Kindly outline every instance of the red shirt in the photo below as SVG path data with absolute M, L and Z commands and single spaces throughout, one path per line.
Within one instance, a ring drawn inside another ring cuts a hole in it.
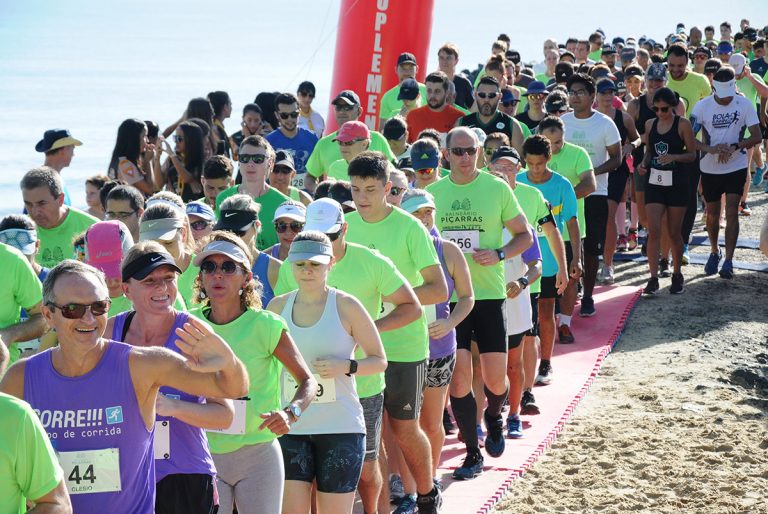
M 456 125 L 456 120 L 465 114 L 451 105 L 447 105 L 442 111 L 438 112 L 432 110 L 426 105 L 410 111 L 407 115 L 406 120 L 408 127 L 408 141 L 411 143 L 415 141 L 419 133 L 423 130 L 429 128 L 435 129 L 442 134 L 448 133 Z

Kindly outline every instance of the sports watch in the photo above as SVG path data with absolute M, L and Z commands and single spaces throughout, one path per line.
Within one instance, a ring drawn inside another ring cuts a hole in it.
M 298 421 L 302 414 L 302 408 L 295 403 L 290 403 L 284 410 L 290 415 L 294 417 L 294 421 Z
M 504 261 L 505 259 L 505 253 L 503 249 L 495 249 L 496 252 L 500 261 Z
M 358 363 L 355 359 L 350 359 L 349 371 L 345 374 L 348 376 L 351 376 L 357 372 L 358 367 Z
M 523 290 L 527 288 L 529 284 L 529 282 L 526 276 L 522 276 L 516 280 L 521 284 L 521 287 Z

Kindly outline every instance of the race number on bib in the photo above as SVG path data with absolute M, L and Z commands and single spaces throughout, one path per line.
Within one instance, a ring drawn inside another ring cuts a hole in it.
M 305 186 L 305 181 L 306 173 L 297 173 L 295 177 L 292 180 L 291 186 L 298 188 L 297 189 L 303 190 Z
M 239 399 L 233 401 L 234 407 L 234 415 L 232 423 L 227 429 L 207 429 L 208 432 L 213 432 L 231 435 L 241 435 L 245 434 L 246 422 L 246 405 L 248 400 Z
M 479 230 L 447 230 L 442 232 L 442 237 L 455 243 L 463 253 L 472 253 L 476 248 L 480 248 L 479 239 Z
M 154 458 L 161 460 L 170 459 L 170 421 L 166 420 L 155 422 L 154 439 Z
M 314 373 L 315 378 L 318 383 L 318 389 L 314 402 L 318 404 L 336 402 L 336 397 L 335 378 L 325 379 Z M 291 401 L 298 385 L 291 374 L 286 371 L 283 374 L 283 396 L 286 403 Z
M 83 494 L 107 492 L 121 492 L 121 482 L 119 460 L 119 449 L 115 448 L 108 449 L 62 452 L 58 452 L 58 459 L 63 470 L 67 489 L 70 494 Z
M 649 180 L 648 184 L 659 186 L 673 186 L 672 170 L 662 170 L 651 168 L 650 173 Z

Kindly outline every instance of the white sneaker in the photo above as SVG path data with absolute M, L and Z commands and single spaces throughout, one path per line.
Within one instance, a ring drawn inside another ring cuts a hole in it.
M 614 284 L 614 267 L 610 266 L 604 265 L 602 271 L 602 284 Z

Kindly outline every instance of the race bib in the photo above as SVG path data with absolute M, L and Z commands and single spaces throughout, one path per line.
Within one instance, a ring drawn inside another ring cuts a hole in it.
M 17 348 L 20 353 L 20 358 L 28 357 L 38 352 L 41 343 L 39 338 L 27 341 L 15 343 Z
M 155 422 L 154 437 L 154 458 L 157 460 L 165 460 L 170 458 L 170 421 L 166 420 Z
M 119 449 L 115 448 L 107 449 L 62 452 L 58 453 L 59 462 L 63 470 L 67 489 L 70 494 L 85 494 L 107 492 L 121 492 L 121 482 L 119 460 Z
M 673 182 L 671 170 L 660 170 L 655 168 L 651 168 L 650 173 L 649 180 L 648 184 L 659 186 L 672 186 Z
M 335 378 L 325 379 L 314 373 L 315 378 L 318 383 L 318 389 L 314 402 L 319 404 L 335 402 L 336 398 Z M 297 383 L 289 372 L 285 371 L 283 374 L 283 392 L 284 402 L 287 403 L 291 401 L 295 392 L 298 387 Z
M 234 415 L 232 423 L 227 429 L 207 429 L 208 432 L 213 432 L 231 435 L 241 435 L 245 434 L 246 422 L 246 410 L 247 400 L 238 399 L 233 401 L 234 405 Z
M 447 230 L 442 232 L 442 237 L 455 243 L 463 253 L 473 253 L 475 248 L 480 248 L 479 239 L 479 230 Z
M 382 302 L 381 310 L 379 318 L 380 319 L 386 316 L 392 312 L 396 307 L 394 304 L 387 302 Z
M 306 173 L 297 173 L 293 179 L 291 184 L 292 186 L 297 188 L 298 189 L 303 190 L 305 186 L 305 179 Z

